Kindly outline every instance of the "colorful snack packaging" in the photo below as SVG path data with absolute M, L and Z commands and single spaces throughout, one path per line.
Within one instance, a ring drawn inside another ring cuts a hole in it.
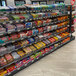
M 12 72 L 16 70 L 16 66 L 13 64 L 11 65 L 7 67 L 6 66 L 7 73 L 8 73 Z
M 16 68 L 19 68 L 23 66 L 23 64 L 24 66 L 23 61 L 18 62 L 16 64 Z
M 4 56 L 9 64 L 11 62 L 13 61 L 13 56 L 12 58 L 11 54 L 7 54 Z
M 0 57 L 0 66 L 3 66 L 7 64 L 7 62 L 5 58 L 4 57 Z
M 20 50 L 17 52 L 21 57 L 25 55 L 25 53 L 21 50 Z
M 12 52 L 11 54 L 14 60 L 21 58 L 19 57 L 21 56 L 16 53 L 18 52 Z

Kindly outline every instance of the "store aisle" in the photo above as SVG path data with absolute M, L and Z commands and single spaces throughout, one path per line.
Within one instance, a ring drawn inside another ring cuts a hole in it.
M 35 63 L 23 70 L 16 74 L 15 76 L 76 76 L 76 40 L 73 41 L 59 49 L 51 54 L 50 54 L 42 59 Z M 76 37 L 76 32 L 74 34 Z

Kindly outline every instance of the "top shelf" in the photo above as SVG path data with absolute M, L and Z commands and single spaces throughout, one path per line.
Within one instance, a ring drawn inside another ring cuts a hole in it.
M 0 9 L 0 13 L 1 15 L 4 14 L 2 15 L 7 14 L 11 14 L 20 13 L 18 12 L 22 13 L 26 13 L 24 12 L 28 13 L 37 12 L 42 12 L 55 10 L 64 9 L 65 11 L 65 7 L 66 7 L 68 6 L 62 3 L 58 4 L 54 4 L 50 5 L 26 5 L 18 7 L 7 7 L 9 6 L 5 7 L 1 7 Z

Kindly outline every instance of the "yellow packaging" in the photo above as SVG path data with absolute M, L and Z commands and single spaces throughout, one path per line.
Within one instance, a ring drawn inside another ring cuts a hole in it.
M 56 39 L 57 42 L 58 40 L 58 38 L 57 37 L 52 37 L 55 39 Z
M 34 17 L 32 18 L 36 18 L 36 14 L 30 14 Z
M 38 43 L 36 44 L 33 45 L 38 49 L 40 49 L 40 45 Z
M 36 51 L 36 48 L 35 47 L 31 45 L 30 48 L 32 51 Z
M 24 52 L 20 50 L 20 51 L 17 52 L 21 57 L 25 55 L 25 53 Z
M 5 76 L 3 75 L 7 74 L 7 71 L 3 69 L 1 70 L 0 71 L 0 76 Z
M 40 42 L 40 43 L 42 46 L 43 47 L 47 46 L 46 45 L 44 42 Z

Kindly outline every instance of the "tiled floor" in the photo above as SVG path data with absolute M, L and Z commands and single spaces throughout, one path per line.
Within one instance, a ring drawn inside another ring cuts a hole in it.
M 15 76 L 76 76 L 76 40 L 73 41 L 59 49 L 51 54 L 50 54 L 42 59 L 35 63 L 23 70 L 16 74 Z M 73 34 L 76 35 L 76 32 Z

